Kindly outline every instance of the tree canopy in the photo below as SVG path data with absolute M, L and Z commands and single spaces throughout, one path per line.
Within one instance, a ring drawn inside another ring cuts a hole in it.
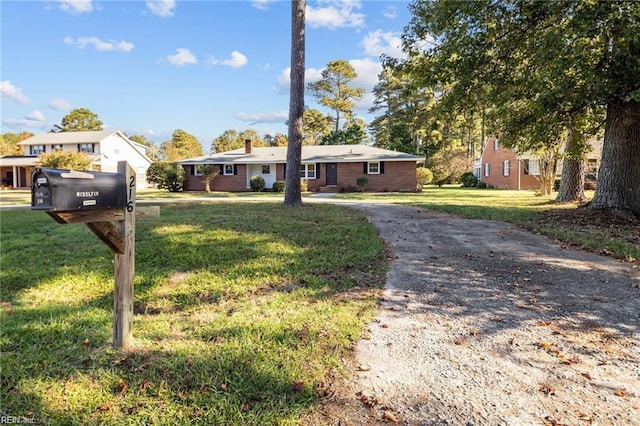
M 181 129 L 178 129 L 173 132 L 171 140 L 163 142 L 160 148 L 163 158 L 169 162 L 203 155 L 203 150 L 201 145 L 197 138 L 194 136 Z
M 308 83 L 307 87 L 320 103 L 334 111 L 334 115 L 333 119 L 335 132 L 340 131 L 340 121 L 342 116 L 347 120 L 351 119 L 357 101 L 361 99 L 365 90 L 362 88 L 352 88 L 348 84 L 358 76 L 351 64 L 344 60 L 336 60 L 330 62 L 322 73 L 322 79 L 315 82 Z
M 103 130 L 103 122 L 99 119 L 97 114 L 86 108 L 78 108 L 73 110 L 63 117 L 60 125 L 54 125 L 53 132 L 65 132 L 88 131 L 99 131 Z
M 29 132 L 22 132 L 18 134 L 16 133 L 6 133 L 0 135 L 0 156 L 5 155 L 20 155 L 23 151 L 22 146 L 16 145 L 20 142 L 29 138 L 33 136 L 33 134 Z
M 576 134 L 575 122 L 590 114 L 597 123 L 600 109 L 607 108 L 602 160 L 596 193 L 591 204 L 595 208 L 630 211 L 640 216 L 640 122 L 637 118 L 640 113 L 640 60 L 640 1 L 573 1 L 536 2 L 521 0 L 481 0 L 473 1 L 415 0 L 410 7 L 412 18 L 403 35 L 403 46 L 410 58 L 396 65 L 411 75 L 414 85 L 441 89 L 441 102 L 452 109 L 473 105 L 479 110 L 488 107 L 495 108 L 495 125 L 502 133 L 501 140 L 521 150 L 533 150 L 557 145 L 563 134 Z M 578 129 L 584 133 L 596 129 L 597 125 Z

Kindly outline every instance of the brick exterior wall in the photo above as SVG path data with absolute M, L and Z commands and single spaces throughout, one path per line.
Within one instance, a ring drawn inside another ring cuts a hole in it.
M 528 190 L 535 190 L 539 188 L 539 183 L 535 176 L 525 174 L 524 165 L 524 161 L 518 161 L 516 153 L 512 150 L 498 144 L 496 150 L 495 137 L 490 137 L 483 151 L 481 159 L 481 181 L 492 187 L 499 189 Z M 509 160 L 509 175 L 504 175 L 504 162 Z M 489 173 L 487 176 L 487 163 L 489 166 Z
M 342 191 L 349 191 L 357 188 L 357 178 L 364 175 L 369 179 L 365 191 L 374 192 L 415 192 L 417 184 L 416 173 L 416 163 L 411 161 L 395 162 L 384 162 L 384 173 L 376 174 L 365 174 L 363 162 L 349 163 L 337 163 L 337 190 Z M 236 168 L 237 174 L 233 176 L 225 176 L 221 174 L 215 177 L 212 184 L 211 190 L 224 192 L 251 191 L 247 188 L 246 165 L 238 164 Z M 185 169 L 186 174 L 185 191 L 204 191 L 205 187 L 202 176 L 193 176 L 193 166 L 187 165 Z M 326 186 L 326 163 L 317 163 L 317 179 L 307 179 L 307 186 L 309 191 L 318 191 L 320 187 Z M 285 181 L 285 164 L 276 164 L 276 180 Z

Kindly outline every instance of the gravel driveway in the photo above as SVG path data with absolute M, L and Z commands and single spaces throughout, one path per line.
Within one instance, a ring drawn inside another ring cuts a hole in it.
M 640 425 L 640 268 L 636 265 L 564 247 L 549 239 L 500 222 L 467 219 L 410 206 L 360 203 L 353 207 L 365 211 L 394 255 L 388 274 L 383 303 L 376 318 L 356 346 L 356 361 L 344 383 L 326 403 L 319 420 L 324 424 L 495 425 Z

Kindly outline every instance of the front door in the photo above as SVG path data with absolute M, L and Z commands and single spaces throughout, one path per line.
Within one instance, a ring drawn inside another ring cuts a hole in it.
M 326 166 L 326 185 L 328 186 L 333 185 L 333 186 L 337 185 L 337 163 L 327 163 Z

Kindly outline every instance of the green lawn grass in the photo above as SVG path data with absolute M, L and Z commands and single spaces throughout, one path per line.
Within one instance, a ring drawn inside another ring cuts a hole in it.
M 0 332 L 1 364 L 1 415 L 21 416 L 54 425 L 121 424 L 136 425 L 163 424 L 241 425 L 298 424 L 301 414 L 313 409 L 328 390 L 332 375 L 339 374 L 343 359 L 367 322 L 372 319 L 384 278 L 386 263 L 382 244 L 373 228 L 361 213 L 328 204 L 289 209 L 276 203 L 195 203 L 162 206 L 160 217 L 137 221 L 134 323 L 134 345 L 128 350 L 112 350 L 113 255 L 84 225 L 59 225 L 44 213 L 20 209 L 2 211 L 1 232 L 2 327 Z
M 0 415 L 27 417 L 49 424 L 220 424 L 231 425 L 298 424 L 303 413 L 315 408 L 340 370 L 342 360 L 374 313 L 386 265 L 382 242 L 363 215 L 339 206 L 309 203 L 300 209 L 281 206 L 282 194 L 273 194 L 273 202 L 190 202 L 162 204 L 160 217 L 137 221 L 134 335 L 134 346 L 126 351 L 112 349 L 113 255 L 84 225 L 60 225 L 41 212 L 19 209 L 0 210 L 1 383 Z M 638 232 L 615 232 L 609 227 L 545 221 L 540 213 L 557 209 L 576 209 L 576 204 L 555 204 L 552 197 L 537 197 L 528 191 L 505 191 L 452 187 L 428 187 L 420 194 L 340 194 L 336 197 L 409 204 L 471 217 L 508 221 L 565 241 L 624 258 L 640 258 Z M 29 191 L 3 192 L 0 204 L 29 203 Z M 138 198 L 189 197 L 192 193 L 174 194 L 141 192 Z M 233 197 L 237 194 L 212 194 L 212 201 L 218 196 Z

